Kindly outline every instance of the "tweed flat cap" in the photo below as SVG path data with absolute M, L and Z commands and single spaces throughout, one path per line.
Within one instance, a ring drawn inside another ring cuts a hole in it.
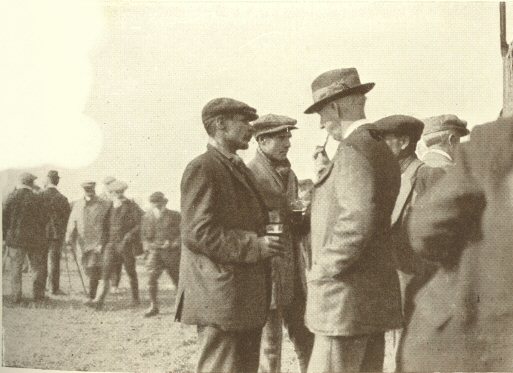
M 157 191 L 157 192 L 152 193 L 149 198 L 149 201 L 152 203 L 165 202 L 169 201 L 168 200 L 162 192 Z
M 204 107 L 202 111 L 202 119 L 203 123 L 216 116 L 222 114 L 240 114 L 245 116 L 249 121 L 253 121 L 259 118 L 256 113 L 256 109 L 240 101 L 230 98 L 215 98 L 207 103 Z
M 111 192 L 121 192 L 125 191 L 128 187 L 128 186 L 125 182 L 118 180 L 116 180 L 114 181 L 108 185 L 108 190 Z
M 111 176 L 108 176 L 103 179 L 103 183 L 104 185 L 108 185 L 116 180 L 115 178 Z
M 297 120 L 286 116 L 273 114 L 267 114 L 258 118 L 256 121 L 252 122 L 253 130 L 254 137 L 257 138 L 262 135 L 276 133 L 284 131 L 290 131 L 296 129 Z
M 37 177 L 37 176 L 27 172 L 24 172 L 19 175 L 19 182 L 22 184 L 26 185 L 31 183 L 38 178 Z
M 49 170 L 47 174 L 47 177 L 54 178 L 60 178 L 60 175 L 59 177 L 58 171 L 54 170 Z
M 467 128 L 467 122 L 459 118 L 455 115 L 451 114 L 442 115 L 430 117 L 423 120 L 424 124 L 424 129 L 423 136 L 442 131 L 449 130 L 454 130 L 462 137 L 467 135 L 471 132 Z
M 96 184 L 94 181 L 86 181 L 81 184 L 81 187 L 84 189 L 91 189 L 95 188 Z
M 406 135 L 410 137 L 411 141 L 416 143 L 421 137 L 424 126 L 423 122 L 420 120 L 411 116 L 403 115 L 393 115 L 381 119 L 375 122 L 374 121 L 374 125 L 380 132 L 399 135 Z
M 312 82 L 311 86 L 314 103 L 305 110 L 305 114 L 310 114 L 318 112 L 324 106 L 328 103 L 336 99 L 346 96 L 356 94 L 365 94 L 371 90 L 374 87 L 375 83 L 361 83 L 357 69 L 353 67 L 351 68 L 344 68 L 327 71 L 319 76 Z

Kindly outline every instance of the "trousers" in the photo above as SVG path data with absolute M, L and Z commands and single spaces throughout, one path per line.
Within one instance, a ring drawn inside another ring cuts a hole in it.
M 384 333 L 376 333 L 378 334 L 355 336 L 335 336 L 315 335 L 314 345 L 308 369 L 308 373 L 331 373 L 354 372 L 378 372 L 383 370 L 385 344 Z
M 60 285 L 60 267 L 62 244 L 63 244 L 62 240 L 50 240 L 48 247 L 48 264 L 49 268 L 48 272 L 48 276 L 50 284 L 50 289 L 52 293 L 58 292 Z
M 214 326 L 197 326 L 199 350 L 199 357 L 196 369 L 196 373 L 256 373 L 258 369 L 259 353 L 261 337 L 261 329 L 255 329 L 240 331 L 224 331 Z
M 11 293 L 15 302 L 20 302 L 22 295 L 22 273 L 25 257 L 28 256 L 32 271 L 32 292 L 35 300 L 44 299 L 47 274 L 47 250 L 41 250 L 33 249 L 29 250 L 22 248 L 16 248 L 8 247 L 9 255 L 11 259 Z
M 158 285 L 158 280 L 164 270 L 165 272 L 166 270 L 176 288 L 179 277 L 180 250 L 172 250 L 158 249 L 156 250 L 150 250 L 146 259 L 146 267 L 148 274 L 148 283 L 150 298 L 152 302 L 156 303 L 157 299 Z

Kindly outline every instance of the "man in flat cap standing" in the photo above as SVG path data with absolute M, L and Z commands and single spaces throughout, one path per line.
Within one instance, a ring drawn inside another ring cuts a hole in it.
M 61 252 L 65 237 L 68 220 L 70 213 L 70 205 L 67 198 L 61 194 L 57 187 L 61 178 L 56 170 L 50 170 L 47 175 L 47 179 L 45 184 L 45 188 L 41 195 L 44 210 L 48 216 L 48 220 L 45 227 L 46 241 L 48 246 L 47 251 L 49 266 L 49 277 L 51 292 L 54 295 L 66 295 L 59 289 Z
M 467 128 L 467 122 L 460 119 L 455 115 L 449 114 L 431 117 L 424 119 L 424 130 L 422 136 L 422 140 L 426 146 L 427 150 L 422 157 L 423 162 L 432 167 L 437 167 L 446 168 L 454 165 L 454 157 L 455 151 L 460 143 L 460 138 L 469 134 L 470 132 Z
M 298 180 L 287 157 L 290 146 L 291 131 L 296 129 L 296 120 L 285 116 L 270 114 L 259 117 L 253 124 L 254 136 L 258 144 L 258 148 L 254 159 L 248 164 L 248 168 L 253 172 L 260 192 L 263 197 L 268 209 L 274 212 L 283 228 L 281 235 L 285 250 L 283 257 L 276 257 L 272 259 L 272 296 L 269 316 L 263 331 L 259 371 L 276 373 L 281 371 L 282 330 L 284 324 L 293 343 L 297 354 L 301 372 L 306 373 L 313 344 L 313 335 L 306 327 L 304 323 L 304 316 L 306 297 L 301 277 L 305 275 L 305 268 L 300 266 L 298 240 L 294 239 L 293 234 L 294 219 L 300 218 L 294 215 L 292 208 L 298 197 Z
M 216 98 L 207 103 L 202 112 L 202 120 L 209 138 L 207 151 L 190 162 L 184 172 L 181 184 L 181 222 L 182 252 L 177 300 L 176 319 L 186 324 L 198 325 L 199 359 L 196 372 L 257 372 L 262 328 L 267 320 L 271 293 L 270 270 L 270 258 L 281 254 L 284 249 L 279 238 L 266 235 L 265 228 L 268 218 L 267 208 L 259 192 L 253 175 L 236 153 L 238 149 L 247 149 L 253 133 L 249 122 L 258 119 L 255 109 L 242 102 L 228 98 Z
M 44 229 L 47 223 L 47 216 L 43 208 L 41 197 L 33 191 L 35 176 L 29 173 L 22 173 L 19 178 L 19 184 L 14 191 L 10 193 L 3 205 L 2 214 L 2 225 L 4 244 L 8 249 L 12 264 L 11 277 L 12 298 L 14 303 L 19 303 L 22 298 L 22 269 L 25 258 L 27 255 L 33 272 L 32 287 L 34 300 L 39 301 L 44 300 L 47 268 L 46 267 L 46 237 Z
M 101 278 L 102 260 L 102 252 L 107 240 L 108 220 L 108 214 L 112 203 L 97 196 L 95 190 L 95 182 L 89 181 L 81 184 L 84 191 L 84 197 L 73 202 L 70 216 L 68 222 L 65 239 L 67 246 L 74 250 L 78 245 L 81 255 L 81 263 L 86 275 L 89 277 L 89 292 L 86 304 L 90 303 L 95 299 L 100 278 Z
M 332 137 L 340 143 L 333 160 L 316 182 L 311 211 L 312 265 L 307 274 L 308 288 L 306 314 L 306 324 L 316 336 L 308 370 L 312 373 L 358 371 L 381 371 L 383 367 L 385 342 L 384 332 L 401 326 L 401 307 L 399 281 L 389 248 L 390 219 L 400 187 L 400 168 L 392 153 L 375 128 L 366 124 L 364 107 L 366 98 L 365 94 L 373 88 L 373 83 L 361 84 L 356 68 L 331 70 L 321 75 L 312 82 L 314 103 L 304 113 L 319 113 L 321 130 L 325 128 Z
M 141 228 L 141 236 L 144 250 L 147 254 L 146 263 L 148 274 L 148 287 L 151 304 L 144 316 L 149 317 L 159 314 L 159 309 L 157 300 L 158 286 L 158 280 L 163 271 L 166 270 L 175 286 L 178 284 L 179 272 L 180 250 L 181 241 L 180 238 L 180 213 L 166 208 L 167 199 L 162 192 L 155 192 L 148 198 L 152 208 L 143 216 Z
M 110 278 L 114 267 L 118 261 L 121 261 L 129 278 L 132 298 L 132 306 L 136 306 L 140 304 L 138 281 L 136 269 L 136 261 L 135 257 L 141 253 L 138 252 L 140 241 L 140 226 L 143 213 L 139 206 L 133 201 L 127 198 L 124 193 L 129 186 L 124 182 L 117 180 L 109 184 L 109 191 L 113 196 L 112 203 L 108 218 L 108 240 L 103 252 L 102 285 L 99 293 L 94 301 L 89 304 L 98 308 L 102 307 L 110 287 Z

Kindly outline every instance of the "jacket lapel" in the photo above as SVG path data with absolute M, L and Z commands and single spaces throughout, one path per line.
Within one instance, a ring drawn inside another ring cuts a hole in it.
M 256 161 L 262 171 L 271 177 L 265 178 L 269 180 L 272 179 L 275 183 L 279 191 L 285 190 L 285 186 L 281 177 L 273 168 L 270 163 L 268 159 L 260 151 L 256 151 Z
M 414 159 L 407 168 L 404 173 L 401 174 L 401 184 L 400 189 L 391 217 L 392 225 L 394 225 L 399 219 L 404 209 L 405 205 L 412 193 L 414 186 L 415 176 L 418 169 L 422 164 L 421 160 Z

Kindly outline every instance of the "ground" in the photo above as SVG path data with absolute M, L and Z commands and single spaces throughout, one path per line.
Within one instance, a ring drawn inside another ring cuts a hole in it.
M 87 308 L 82 303 L 84 297 L 81 283 L 74 263 L 68 257 L 70 272 L 69 277 L 64 259 L 61 268 L 61 287 L 68 295 L 55 297 L 51 296 L 42 304 L 34 304 L 30 298 L 31 294 L 30 274 L 24 274 L 23 281 L 24 301 L 20 304 L 13 304 L 10 300 L 10 274 L 8 264 L 3 273 L 3 366 L 63 370 L 115 371 L 138 372 L 193 372 L 196 359 L 197 344 L 195 327 L 183 325 L 174 321 L 174 306 L 175 290 L 169 278 L 163 273 L 160 282 L 160 290 L 161 312 L 158 316 L 147 319 L 142 316 L 148 304 L 146 285 L 147 276 L 141 261 L 137 263 L 142 303 L 140 307 L 129 308 L 130 294 L 127 276 L 124 272 L 120 286 L 124 291 L 119 295 L 110 294 L 106 301 L 106 307 L 100 311 Z M 285 335 L 282 368 L 283 372 L 298 372 L 298 367 L 293 348 Z M 390 362 L 386 362 L 385 366 L 390 366 Z M 388 353 L 387 360 L 391 357 Z

